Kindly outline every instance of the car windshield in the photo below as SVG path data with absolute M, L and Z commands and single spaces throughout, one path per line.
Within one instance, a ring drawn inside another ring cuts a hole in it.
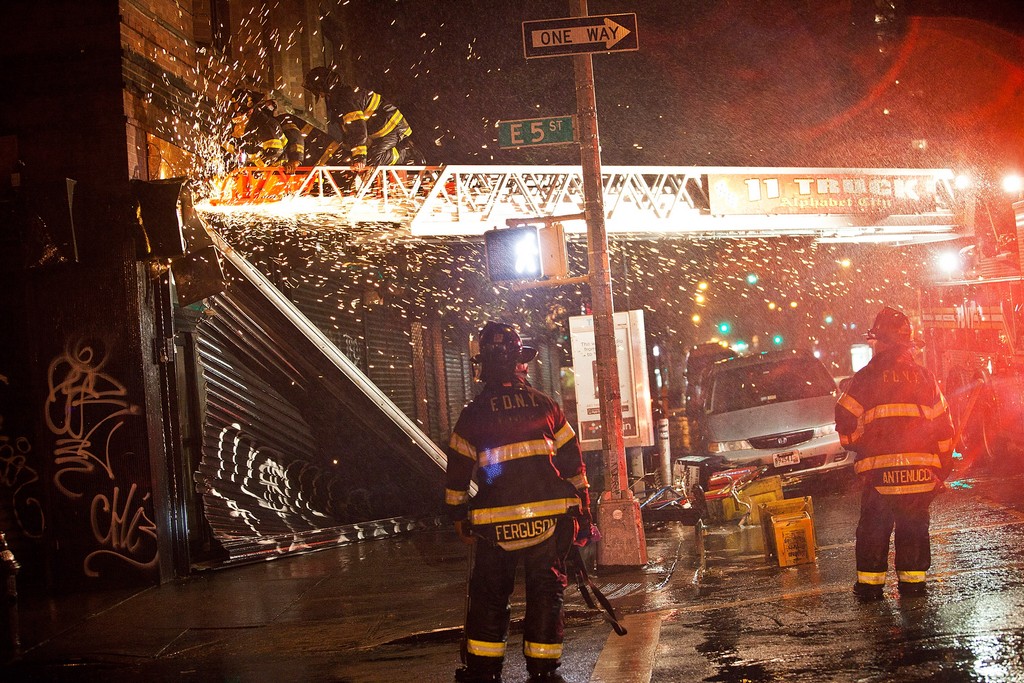
M 730 368 L 727 364 L 717 367 L 710 402 L 710 413 L 724 413 L 759 406 L 829 395 L 835 392 L 835 383 L 821 363 L 813 359 L 792 357 Z

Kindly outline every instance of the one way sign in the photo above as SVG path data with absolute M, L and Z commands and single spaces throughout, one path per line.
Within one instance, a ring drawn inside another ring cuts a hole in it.
M 527 21 L 522 23 L 525 58 L 537 58 L 599 52 L 638 51 L 638 41 L 635 13 L 628 13 Z

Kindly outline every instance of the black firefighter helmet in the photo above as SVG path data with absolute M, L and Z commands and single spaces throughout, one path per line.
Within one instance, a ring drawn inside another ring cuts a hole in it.
M 237 88 L 232 92 L 231 99 L 233 113 L 238 114 L 242 114 L 250 112 L 263 102 L 266 99 L 264 94 L 258 91 L 241 88 Z
M 306 73 L 303 80 L 303 88 L 311 93 L 318 99 L 326 94 L 341 82 L 339 75 L 329 67 L 319 66 L 313 68 Z
M 471 360 L 480 365 L 480 377 L 483 381 L 502 380 L 513 376 L 518 365 L 528 363 L 536 357 L 537 353 L 535 348 L 523 345 L 521 338 L 513 326 L 506 323 L 490 321 L 481 329 L 479 336 L 479 353 Z
M 911 327 L 909 319 L 903 312 L 890 306 L 885 306 L 877 315 L 872 326 L 867 333 L 867 339 L 880 341 L 891 344 L 911 344 Z

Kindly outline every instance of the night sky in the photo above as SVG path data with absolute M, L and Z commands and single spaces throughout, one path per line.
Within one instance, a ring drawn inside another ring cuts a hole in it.
M 870 1 L 786 2 L 767 0 L 618 2 L 590 0 L 589 14 L 637 13 L 639 51 L 593 56 L 604 165 L 644 165 L 951 168 L 996 176 L 1024 167 L 1024 60 L 1019 3 L 906 2 L 906 12 L 878 31 Z M 786 347 L 819 348 L 835 375 L 848 371 L 849 344 L 863 341 L 864 328 L 884 303 L 915 309 L 918 283 L 935 276 L 936 253 L 945 245 L 888 246 L 815 243 L 811 238 L 610 240 L 616 310 L 645 309 L 649 344 L 689 346 L 714 336 L 717 323 L 730 322 L 732 340 L 767 346 L 777 333 Z M 504 151 L 497 146 L 496 120 L 576 114 L 571 58 L 524 59 L 521 32 L 522 21 L 569 16 L 568 0 L 346 0 L 326 15 L 324 31 L 336 44 L 338 65 L 351 64 L 349 79 L 395 100 L 409 120 L 430 164 L 579 164 L 579 150 L 573 145 Z M 335 276 L 340 265 L 413 309 L 437 311 L 472 330 L 486 317 L 498 316 L 559 340 L 565 331 L 565 317 L 586 310 L 587 288 L 555 288 L 516 293 L 487 283 L 479 240 L 414 245 L 297 228 L 291 230 L 249 224 L 233 237 L 252 254 Z M 584 244 L 569 244 L 574 273 L 583 268 Z
M 593 56 L 604 164 L 891 167 L 1014 166 L 1022 161 L 1024 110 L 1024 59 L 1020 3 L 904 2 L 905 14 L 877 31 L 871 2 L 782 2 L 774 0 L 700 1 L 654 0 L 632 3 L 591 0 L 589 14 L 636 12 L 640 50 Z M 351 60 L 357 67 L 352 80 L 390 95 L 408 115 L 419 141 L 433 163 L 578 163 L 577 153 L 569 146 L 530 151 L 497 149 L 496 120 L 575 114 L 572 58 L 524 59 L 520 24 L 525 20 L 569 16 L 568 1 L 349 0 L 339 5 L 338 61 Z M 957 18 L 970 12 L 979 18 Z

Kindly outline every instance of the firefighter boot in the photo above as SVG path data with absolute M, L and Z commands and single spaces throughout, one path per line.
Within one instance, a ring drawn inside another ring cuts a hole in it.
M 898 588 L 900 595 L 905 597 L 922 596 L 927 595 L 927 586 L 925 582 L 921 581 L 907 582 L 901 580 L 898 584 Z
M 461 667 L 455 671 L 455 679 L 456 683 L 502 683 L 501 673 L 485 672 L 481 672 L 469 669 L 468 667 Z
M 853 592 L 860 602 L 869 602 L 883 599 L 883 586 L 856 582 L 853 587 Z

